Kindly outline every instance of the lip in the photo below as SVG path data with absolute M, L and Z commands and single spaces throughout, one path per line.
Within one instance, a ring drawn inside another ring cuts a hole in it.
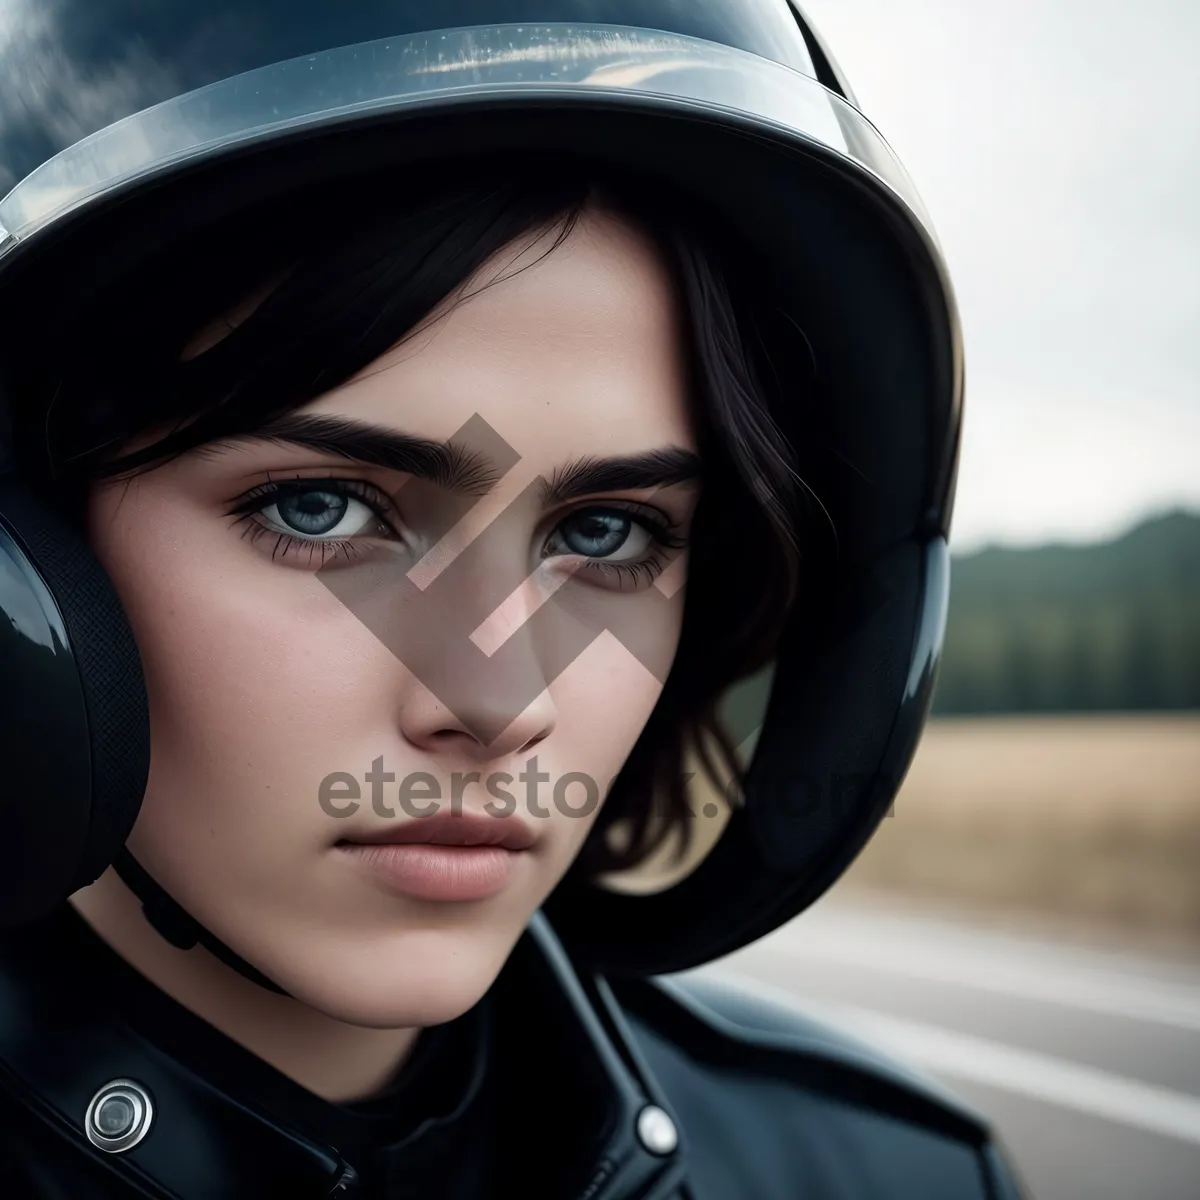
M 477 846 L 491 846 L 513 851 L 529 850 L 537 841 L 537 834 L 518 817 L 496 817 L 465 813 L 439 813 L 424 817 L 414 817 L 354 833 L 339 840 L 338 845 L 428 845 L 466 847 Z
M 397 822 L 391 827 L 374 828 L 338 841 L 334 847 L 388 890 L 416 899 L 444 902 L 482 900 L 506 888 L 520 860 L 537 840 L 534 832 L 519 819 L 462 814 L 441 814 Z

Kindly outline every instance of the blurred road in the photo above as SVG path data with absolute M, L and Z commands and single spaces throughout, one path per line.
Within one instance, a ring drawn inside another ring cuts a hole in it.
M 827 899 L 770 937 L 702 969 L 829 1019 L 938 1079 L 991 1119 L 1034 1200 L 1200 1200 L 1200 965 L 1087 949 Z

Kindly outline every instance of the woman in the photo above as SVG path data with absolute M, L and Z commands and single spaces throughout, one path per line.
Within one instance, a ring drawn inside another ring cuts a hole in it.
M 783 2 L 733 3 L 716 15 L 640 0 L 628 3 L 468 4 L 424 5 L 316 6 L 306 20 L 266 2 L 169 20 L 153 6 L 91 5 L 9 43 L 90 97 L 62 148 L 28 151 L 65 125 L 33 87 L 3 146 L 16 185 L 0 205 L 8 473 L 0 483 L 9 836 L 0 956 L 4 1186 L 27 1196 L 993 1196 L 1012 1186 L 981 1123 L 935 1091 L 798 1017 L 700 986 L 648 978 L 720 956 L 786 920 L 828 885 L 884 812 L 916 742 L 940 636 L 959 383 L 953 310 L 919 216 L 866 169 L 890 170 L 811 32 Z

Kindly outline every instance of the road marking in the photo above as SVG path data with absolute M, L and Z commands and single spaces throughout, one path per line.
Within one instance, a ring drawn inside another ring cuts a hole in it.
M 985 946 L 934 945 L 929 941 L 905 938 L 902 932 L 883 941 L 878 932 L 799 927 L 792 941 L 785 933 L 756 944 L 751 951 L 783 956 L 793 961 L 817 959 L 839 965 L 983 991 L 1193 1031 L 1200 1031 L 1200 989 L 1162 981 L 1145 979 L 1112 970 L 1065 966 L 1051 962 L 1017 961 L 989 951 Z
M 788 992 L 738 972 L 703 968 L 696 971 L 836 1025 L 889 1053 L 939 1074 L 1004 1090 L 1193 1144 L 1200 1144 L 1200 1099 L 1145 1084 L 1109 1073 L 993 1041 L 891 1016 L 857 1006 L 801 1000 Z

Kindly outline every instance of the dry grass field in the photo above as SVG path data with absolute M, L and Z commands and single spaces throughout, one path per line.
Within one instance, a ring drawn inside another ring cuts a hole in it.
M 977 909 L 980 913 L 1063 919 L 1117 932 L 1152 933 L 1200 945 L 1200 714 L 944 718 L 930 723 L 893 811 L 838 888 L 847 897 L 861 891 Z M 636 878 L 617 883 L 624 891 L 657 890 L 690 869 L 689 865 L 669 866 L 662 855 Z M 701 854 L 719 833 L 723 820 L 696 821 L 696 850 Z
M 846 877 L 845 888 L 885 889 L 919 898 L 1082 919 L 1115 927 L 1158 929 L 1200 939 L 1200 714 L 942 719 L 931 723 L 890 817 Z

